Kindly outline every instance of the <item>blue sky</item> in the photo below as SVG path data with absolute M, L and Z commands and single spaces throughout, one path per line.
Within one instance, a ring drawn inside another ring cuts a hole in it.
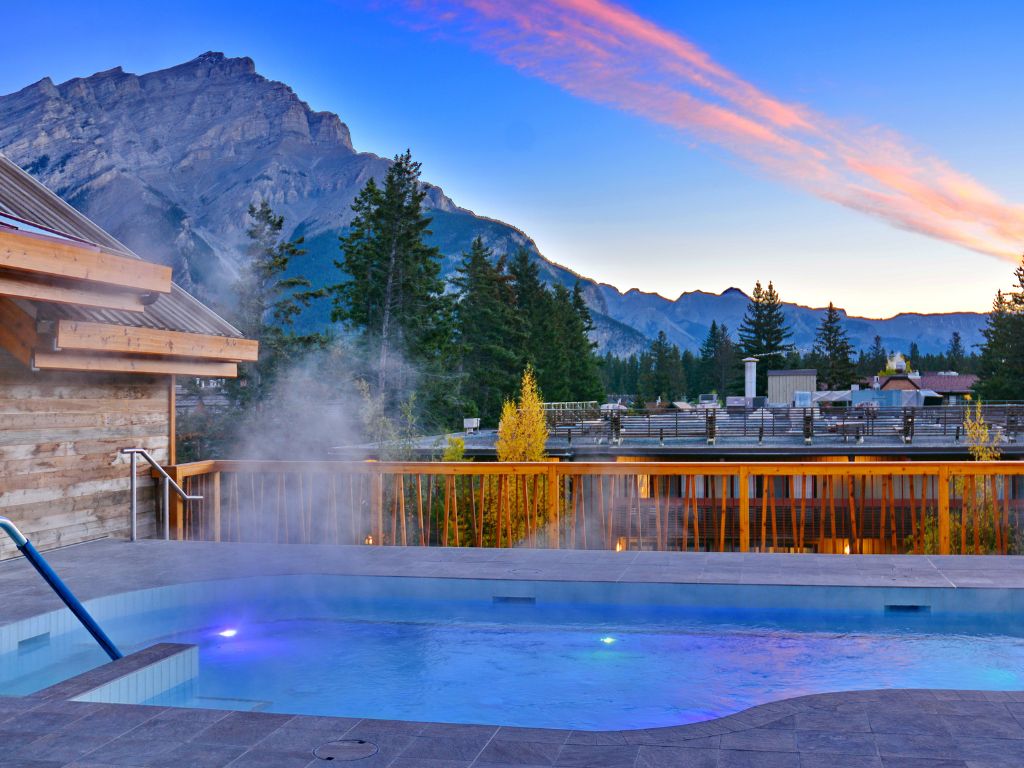
M 785 299 L 817 306 L 833 301 L 855 314 L 883 316 L 899 311 L 987 310 L 996 289 L 1011 284 L 1013 262 L 895 226 L 889 220 L 836 204 L 704 137 L 568 90 L 501 61 L 498 51 L 480 47 L 472 28 L 422 25 L 433 9 L 412 12 L 400 2 L 310 1 L 288 3 L 183 2 L 161 6 L 128 2 L 25 4 L 5 10 L 6 27 L 36 32 L 8 36 L 0 53 L 0 93 L 14 91 L 47 75 L 58 82 L 118 65 L 139 73 L 180 63 L 210 49 L 253 58 L 261 74 L 287 83 L 316 109 L 336 111 L 349 126 L 357 149 L 389 156 L 410 146 L 429 180 L 440 185 L 458 204 L 523 228 L 549 258 L 622 289 L 637 287 L 673 298 L 684 290 L 750 289 L 755 279 L 773 280 Z M 632 0 L 624 7 L 644 21 L 690 42 L 731 73 L 782 103 L 797 104 L 844 125 L 844 137 L 868 135 L 879 125 L 898 134 L 903 145 L 956 169 L 1013 206 L 1024 201 L 1024 140 L 1019 41 L 1024 25 L 1024 4 L 1016 2 L 788 2 L 663 2 Z

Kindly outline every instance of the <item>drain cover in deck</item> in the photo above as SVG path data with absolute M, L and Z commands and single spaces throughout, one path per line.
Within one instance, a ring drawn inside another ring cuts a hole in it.
M 315 749 L 313 753 L 316 758 L 327 761 L 354 761 L 364 759 L 372 756 L 378 752 L 378 747 L 371 742 L 359 739 L 346 739 L 327 742 Z

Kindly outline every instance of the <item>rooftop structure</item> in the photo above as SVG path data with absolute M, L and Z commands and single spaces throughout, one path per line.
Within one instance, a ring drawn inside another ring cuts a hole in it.
M 970 456 L 963 425 L 968 406 L 885 406 L 869 399 L 850 406 L 851 395 L 871 396 L 872 391 L 821 392 L 811 408 L 779 407 L 696 408 L 650 411 L 605 411 L 601 417 L 551 427 L 547 453 L 563 460 L 613 460 L 621 456 L 641 456 L 656 460 L 687 460 L 724 459 L 752 461 L 821 456 L 964 459 Z M 1024 458 L 1024 403 L 983 406 L 983 412 L 1004 458 Z M 465 442 L 467 455 L 483 459 L 495 459 L 496 429 L 486 429 L 459 435 Z M 420 457 L 436 457 L 444 447 L 444 436 L 429 436 L 415 442 Z M 338 457 L 374 455 L 374 445 L 339 446 L 331 452 Z M 890 392 L 887 397 L 911 394 Z
M 0 505 L 42 549 L 127 532 L 128 470 L 119 448 L 144 447 L 160 461 L 174 461 L 175 405 L 174 376 L 233 378 L 239 362 L 256 360 L 258 343 L 242 338 L 238 330 L 171 281 L 171 268 L 145 261 L 0 154 L 0 419 L 0 457 L 6 478 L 0 493 Z M 142 500 L 146 512 L 155 512 L 155 494 L 148 480 Z M 0 541 L 0 559 L 14 553 L 7 540 Z M 155 514 L 144 514 L 144 526 L 153 526 Z

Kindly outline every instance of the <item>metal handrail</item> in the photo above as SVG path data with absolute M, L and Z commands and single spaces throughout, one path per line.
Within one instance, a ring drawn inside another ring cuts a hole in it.
M 0 516 L 0 529 L 10 537 L 18 549 L 76 617 L 112 660 L 122 659 L 122 654 L 81 603 L 59 577 L 45 559 L 28 539 L 9 518 Z
M 184 501 L 196 501 L 204 499 L 201 495 L 189 495 L 144 448 L 126 448 L 119 451 L 123 455 L 128 455 L 130 460 L 130 541 L 137 541 L 137 473 L 138 457 L 141 456 L 161 475 L 163 508 L 164 540 L 170 540 L 170 490 L 174 490 L 177 495 Z

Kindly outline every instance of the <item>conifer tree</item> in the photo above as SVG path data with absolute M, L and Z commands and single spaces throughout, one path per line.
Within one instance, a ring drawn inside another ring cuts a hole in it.
M 785 365 L 787 353 L 793 349 L 793 345 L 787 341 L 793 334 L 786 323 L 781 300 L 772 283 L 765 290 L 759 280 L 756 284 L 738 333 L 742 355 L 746 357 L 757 357 L 759 361 L 757 370 L 758 382 L 758 392 L 767 392 L 767 371 L 781 368 Z
M 946 352 L 946 367 L 951 370 L 960 371 L 963 367 L 963 365 L 966 354 L 959 331 L 953 331 L 950 342 Z
M 335 296 L 332 317 L 358 332 L 377 393 L 393 404 L 407 398 L 416 383 L 415 368 L 437 385 L 442 354 L 450 337 L 450 306 L 444 295 L 444 284 L 440 276 L 440 251 L 424 242 L 430 234 L 431 218 L 424 214 L 423 203 L 426 192 L 419 179 L 421 166 L 408 151 L 394 158 L 381 187 L 371 178 L 351 205 L 355 216 L 347 232 L 340 238 L 341 258 L 335 262 L 346 279 L 331 288 Z M 421 398 L 425 405 L 434 405 L 444 386 L 436 386 L 431 395 Z
M 983 330 L 984 341 L 978 363 L 979 381 L 974 390 L 980 397 L 990 400 L 1015 400 L 1024 399 L 1024 260 L 1021 265 L 1015 272 L 1017 290 L 1006 293 L 997 292 L 986 326 Z
M 911 342 L 909 349 L 909 354 L 910 362 L 920 370 L 924 370 L 921 364 L 921 355 L 919 347 L 916 342 Z
M 844 389 L 850 386 L 855 376 L 855 371 L 852 359 L 853 348 L 843 327 L 841 315 L 831 302 L 828 307 L 817 330 L 812 357 L 818 369 L 818 379 L 830 390 Z
M 571 347 L 569 373 L 573 400 L 603 400 L 605 394 L 601 383 L 600 370 L 600 361 L 595 352 L 597 345 L 590 336 L 594 329 L 593 319 L 583 295 L 581 283 L 577 281 L 574 286 L 572 294 L 572 307 L 575 315 L 570 324 L 570 335 L 565 342 Z
M 265 199 L 259 206 L 250 205 L 248 215 L 250 219 L 248 257 L 235 288 L 240 301 L 234 319 L 243 336 L 260 342 L 260 354 L 258 362 L 241 364 L 239 375 L 227 385 L 226 394 L 240 407 L 254 406 L 258 408 L 280 370 L 299 355 L 324 343 L 322 334 L 296 334 L 293 329 L 295 319 L 313 300 L 324 296 L 323 291 L 312 290 L 310 280 L 297 276 L 287 277 L 292 262 L 304 256 L 303 239 L 288 240 L 283 237 L 284 218 L 275 214 Z
M 517 350 L 521 359 L 520 368 L 530 363 L 536 372 L 543 366 L 542 359 L 546 351 L 541 345 L 543 340 L 547 340 L 550 334 L 550 294 L 540 279 L 538 266 L 526 248 L 520 248 L 509 262 L 508 269 L 515 298 L 516 308 L 523 327 L 523 334 L 521 338 L 521 348 Z
M 730 336 L 728 327 L 713 320 L 700 351 L 700 363 L 702 375 L 701 388 L 703 392 L 715 392 L 724 397 L 729 391 L 731 382 L 735 379 L 738 366 L 738 351 Z
M 459 291 L 455 311 L 456 342 L 460 364 L 463 397 L 485 424 L 492 425 L 498 422 L 503 403 L 515 390 L 518 382 L 516 372 L 521 365 L 520 354 L 522 333 L 515 305 L 515 297 L 509 276 L 505 273 L 503 260 L 493 262 L 493 253 L 478 236 L 464 256 L 452 283 Z
M 883 344 L 880 335 L 875 335 L 872 345 L 863 357 L 863 362 L 860 372 L 862 375 L 871 376 L 877 375 L 884 371 L 888 363 L 888 354 Z

